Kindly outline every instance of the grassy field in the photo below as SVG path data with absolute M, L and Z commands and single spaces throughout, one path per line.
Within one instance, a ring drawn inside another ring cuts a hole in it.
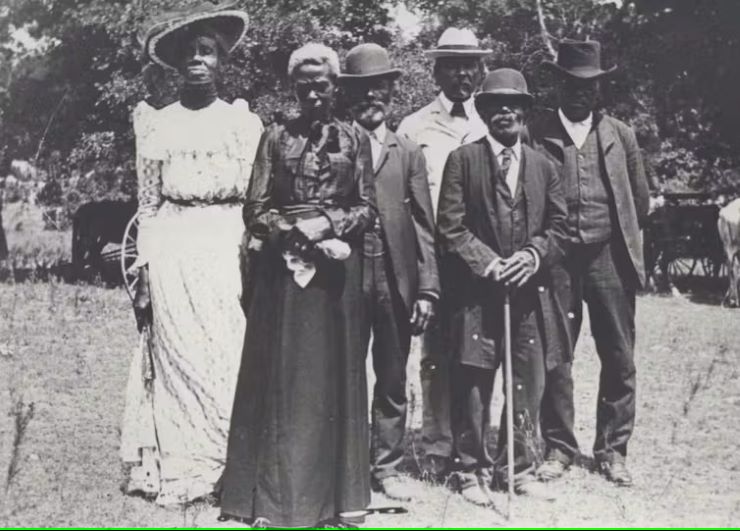
M 218 509 L 203 503 L 179 509 L 164 509 L 142 499 L 121 494 L 124 474 L 117 454 L 129 357 L 137 336 L 124 291 L 53 283 L 0 284 L 0 526 L 164 526 L 215 526 Z M 633 489 L 616 489 L 584 466 L 574 468 L 561 480 L 551 485 L 558 495 L 556 502 L 515 500 L 513 526 L 740 526 L 740 454 L 737 449 L 740 432 L 740 361 L 739 312 L 677 298 L 642 296 L 638 302 L 638 418 L 629 459 L 636 483 Z M 390 527 L 484 527 L 504 524 L 505 496 L 497 498 L 498 511 L 473 508 L 444 487 L 423 484 L 423 498 L 408 505 L 408 515 L 370 517 L 366 525 Z M 583 334 L 576 356 L 577 436 L 586 455 L 593 440 L 598 364 L 589 334 Z M 373 504 L 389 504 L 378 495 Z

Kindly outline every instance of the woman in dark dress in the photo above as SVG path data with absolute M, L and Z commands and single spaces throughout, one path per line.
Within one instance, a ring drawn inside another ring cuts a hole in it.
M 254 166 L 243 217 L 249 232 L 262 243 L 251 270 L 254 289 L 250 302 L 244 351 L 234 403 L 221 502 L 223 517 L 237 517 L 277 527 L 311 526 L 365 510 L 370 501 L 367 402 L 364 355 L 361 342 L 361 264 L 359 246 L 363 232 L 373 223 L 376 212 L 372 178 L 371 152 L 368 139 L 333 117 L 335 78 L 340 70 L 336 53 L 321 44 L 309 44 L 292 53 L 288 68 L 301 109 L 300 116 L 281 125 L 274 124 L 263 135 Z

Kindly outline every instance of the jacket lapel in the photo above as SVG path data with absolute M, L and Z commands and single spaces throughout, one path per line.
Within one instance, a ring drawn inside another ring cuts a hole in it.
M 387 129 L 386 137 L 381 150 L 377 164 L 375 165 L 374 172 L 376 177 L 379 177 L 381 173 L 381 170 L 387 161 L 389 154 L 390 150 L 396 147 L 398 142 L 396 135 L 391 131 Z

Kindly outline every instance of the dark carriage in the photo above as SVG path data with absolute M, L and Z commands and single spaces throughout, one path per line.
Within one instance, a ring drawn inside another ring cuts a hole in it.
M 659 288 L 670 289 L 676 277 L 698 276 L 712 278 L 718 278 L 723 270 L 724 258 L 723 246 L 717 228 L 718 217 L 720 206 L 714 202 L 713 195 L 706 193 L 664 193 L 665 204 L 651 212 L 644 230 L 644 244 L 646 273 L 649 282 L 659 279 Z
M 73 217 L 72 263 L 76 278 L 84 280 L 99 278 L 109 285 L 119 285 L 123 282 L 129 290 L 131 280 L 127 275 L 128 269 L 135 259 L 136 239 L 136 203 L 131 201 L 106 200 L 87 203 L 78 208 Z

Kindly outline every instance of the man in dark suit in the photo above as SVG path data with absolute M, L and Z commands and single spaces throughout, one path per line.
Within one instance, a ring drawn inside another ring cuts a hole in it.
M 506 417 L 502 414 L 496 460 L 492 459 L 485 446 L 490 423 L 489 412 L 495 371 L 503 363 L 503 304 L 506 291 L 511 293 L 513 401 L 515 425 L 515 491 L 521 494 L 550 497 L 534 476 L 539 408 L 543 391 L 546 358 L 559 358 L 562 354 L 566 323 L 564 315 L 558 315 L 551 296 L 549 269 L 562 258 L 566 226 L 566 207 L 556 169 L 545 157 L 522 143 L 520 138 L 532 100 L 522 73 L 504 67 L 489 73 L 475 101 L 477 110 L 488 126 L 489 135 L 451 152 L 444 171 L 438 213 L 438 235 L 443 255 L 441 268 L 445 298 L 443 322 L 448 331 L 452 356 L 452 408 L 454 451 L 459 467 L 460 491 L 467 500 L 478 505 L 490 505 L 489 487 L 491 470 L 495 462 L 497 479 L 506 479 Z
M 536 148 L 556 165 L 560 173 L 568 205 L 570 251 L 563 270 L 555 270 L 559 305 L 571 318 L 571 354 L 580 330 L 583 302 L 588 305 L 591 327 L 601 365 L 594 455 L 600 472 L 616 485 L 629 486 L 633 482 L 626 465 L 627 445 L 633 429 L 635 414 L 635 293 L 645 280 L 640 229 L 648 214 L 649 202 L 648 187 L 639 148 L 633 130 L 621 121 L 597 112 L 599 80 L 614 69 L 602 71 L 599 42 L 566 40 L 560 43 L 557 62 L 547 64 L 557 73 L 559 108 L 530 128 Z M 579 451 L 574 433 L 573 383 L 571 373 L 572 353 L 565 362 L 548 371 L 542 410 L 542 432 L 546 447 L 545 462 L 537 472 L 544 482 L 561 476 Z
M 404 501 L 410 500 L 414 494 L 413 484 L 398 471 L 403 457 L 407 407 L 406 390 L 406 365 L 409 354 L 411 335 L 423 333 L 434 314 L 434 306 L 439 297 L 439 283 L 434 238 L 434 222 L 425 161 L 421 149 L 411 141 L 388 130 L 385 121 L 392 98 L 395 80 L 401 74 L 400 70 L 392 68 L 386 50 L 375 44 L 361 44 L 350 50 L 346 58 L 346 69 L 339 77 L 355 126 L 370 136 L 379 216 L 374 228 L 366 233 L 363 288 L 367 312 L 365 320 L 365 346 L 373 333 L 372 357 L 376 381 L 372 405 L 372 473 L 375 488 L 391 498 Z

